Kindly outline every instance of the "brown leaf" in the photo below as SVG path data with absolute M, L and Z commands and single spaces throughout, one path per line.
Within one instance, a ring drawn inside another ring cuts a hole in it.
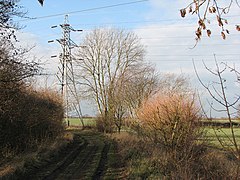
M 195 9 L 196 15 L 199 10 L 199 6 L 197 2 L 195 4 Z
M 211 30 L 208 29 L 207 32 L 208 37 L 212 36 L 211 35 Z
M 212 9 L 213 8 L 209 7 L 209 13 L 213 13 Z
M 189 12 L 190 14 L 193 10 L 191 5 L 189 8 Z
M 224 32 L 222 30 L 221 35 L 224 40 L 226 39 L 226 36 Z
M 203 22 L 203 20 L 201 18 L 198 22 L 199 26 L 202 26 Z
M 200 39 L 202 35 L 202 32 L 200 27 L 198 27 L 197 31 L 195 33 L 198 39 Z
M 223 25 L 222 21 L 221 16 L 220 18 L 217 14 L 216 18 L 217 17 L 218 24 L 221 28 Z
M 203 20 L 201 18 L 198 22 L 199 26 L 203 28 L 205 31 L 206 27 L 206 26 Z
M 236 25 L 236 30 L 239 31 L 240 31 L 240 25 Z
M 212 7 L 212 12 L 215 13 L 216 12 L 216 8 L 214 7 Z
M 202 26 L 205 31 L 206 27 L 205 23 L 202 24 L 202 25 Z
M 183 17 L 184 18 L 186 14 L 186 9 L 181 9 L 180 11 L 181 17 Z

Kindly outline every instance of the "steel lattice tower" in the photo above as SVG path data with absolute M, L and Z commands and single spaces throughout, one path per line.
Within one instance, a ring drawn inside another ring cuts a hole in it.
M 83 31 L 81 30 L 77 30 L 73 29 L 69 23 L 68 19 L 68 15 L 65 15 L 65 19 L 63 24 L 60 25 L 60 26 L 62 30 L 62 38 L 56 40 L 61 45 L 62 51 L 59 56 L 60 64 L 59 70 L 60 76 L 58 74 L 57 76 L 60 82 L 61 86 L 61 93 L 64 101 L 65 109 L 65 117 L 67 121 L 69 127 L 69 108 L 73 108 L 76 112 L 81 121 L 83 127 L 84 127 L 84 123 L 82 118 L 82 114 L 79 97 L 78 98 L 76 84 L 74 76 L 73 59 L 73 57 L 71 51 L 74 47 L 78 46 L 72 41 L 70 36 L 72 31 Z M 52 26 L 52 28 L 58 27 L 56 26 Z

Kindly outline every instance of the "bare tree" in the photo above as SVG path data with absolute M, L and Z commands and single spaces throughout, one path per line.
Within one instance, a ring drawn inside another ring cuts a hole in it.
M 138 64 L 140 65 L 134 67 L 132 70 L 127 72 L 123 78 L 124 80 L 124 84 L 123 93 L 122 97 L 123 97 L 128 114 L 130 117 L 135 118 L 136 112 L 135 114 L 135 110 L 141 106 L 143 101 L 146 99 L 148 99 L 150 95 L 153 95 L 157 91 L 159 83 L 159 77 L 157 73 L 155 71 L 154 67 L 148 64 Z
M 230 135 L 229 135 L 220 128 L 213 128 L 216 136 L 218 140 L 222 146 L 225 150 L 229 150 L 235 155 L 238 160 L 240 159 L 240 148 L 239 143 L 237 140 L 236 131 L 235 133 L 234 126 L 233 118 L 236 114 L 237 108 L 237 104 L 240 100 L 240 96 L 238 94 L 232 102 L 231 101 L 228 95 L 227 90 L 227 84 L 226 84 L 228 80 L 224 77 L 224 73 L 226 73 L 228 69 L 229 71 L 238 75 L 239 75 L 235 68 L 229 66 L 225 63 L 218 63 L 215 56 L 215 70 L 210 69 L 205 63 L 204 65 L 206 70 L 217 79 L 215 80 L 214 80 L 210 83 L 206 84 L 201 80 L 197 72 L 196 66 L 194 65 L 195 72 L 196 72 L 198 79 L 201 84 L 207 91 L 215 103 L 216 103 L 221 106 L 218 108 L 211 103 L 209 103 L 211 109 L 217 112 L 225 113 L 229 124 Z M 228 140 L 226 143 L 217 133 L 217 131 L 221 131 Z M 212 118 L 210 113 L 210 117 L 205 113 L 206 116 L 210 121 Z M 236 81 L 239 82 L 239 76 L 237 76 Z
M 0 83 L 14 83 L 18 84 L 18 82 L 21 82 L 27 78 L 31 77 L 37 74 L 39 74 L 39 64 L 33 61 L 27 61 L 26 56 L 28 52 L 28 50 L 22 49 L 10 49 L 13 47 L 9 44 L 8 48 L 0 46 Z
M 178 75 L 171 73 L 165 73 L 167 74 L 162 74 L 161 78 L 159 80 L 159 86 L 158 90 L 162 92 L 164 94 L 169 94 L 167 95 L 176 94 L 188 94 L 189 92 L 193 92 L 193 90 L 192 90 L 189 77 L 183 74 Z
M 115 97 L 117 88 L 119 84 L 119 78 L 124 77 L 126 73 L 130 71 L 140 63 L 143 61 L 144 49 L 140 42 L 139 38 L 131 32 L 127 32 L 123 30 L 115 29 L 96 29 L 91 32 L 87 34 L 83 41 L 84 48 L 79 49 L 78 56 L 77 64 L 79 68 L 79 72 L 78 76 L 81 80 L 80 84 L 85 86 L 85 94 L 89 95 L 96 102 L 100 115 L 106 119 L 106 121 L 113 117 L 113 109 L 114 109 L 111 97 Z
M 114 116 L 114 123 L 117 126 L 119 133 L 123 124 L 123 118 L 136 118 L 136 109 L 141 106 L 143 101 L 156 92 L 158 87 L 158 76 L 155 72 L 155 69 L 149 64 L 140 63 L 129 69 L 121 76 L 117 79 L 115 87 L 115 91 L 111 95 L 111 103 L 113 108 Z
M 14 17 L 24 17 L 26 14 L 23 9 L 23 8 L 18 5 L 19 0 L 0 0 L 0 35 L 1 33 L 0 40 L 0 83 L 8 83 L 10 82 L 15 83 L 20 82 L 28 77 L 32 76 L 38 72 L 38 67 L 37 63 L 26 60 L 26 55 L 30 49 L 16 48 L 16 40 L 15 31 L 20 27 L 12 21 Z
M 188 14 L 195 15 L 198 17 L 198 27 L 195 34 L 196 34 L 196 40 L 197 42 L 201 39 L 202 35 L 202 33 L 204 30 L 209 37 L 211 36 L 211 29 L 208 28 L 208 24 L 212 23 L 211 22 L 209 18 L 210 14 L 212 14 L 216 16 L 216 20 L 218 24 L 218 25 L 221 29 L 221 35 L 224 40 L 226 38 L 226 34 L 229 34 L 229 30 L 225 29 L 224 25 L 228 23 L 227 19 L 223 16 L 230 12 L 232 6 L 236 6 L 240 8 L 240 6 L 238 0 L 233 0 L 221 1 L 223 2 L 216 0 L 192 0 L 190 4 L 189 4 L 184 8 L 180 10 L 181 16 L 184 17 Z M 240 26 L 238 23 L 236 26 L 236 30 L 240 32 Z
M 19 1 L 20 0 L 0 0 L 0 27 L 1 39 L 9 39 L 13 37 L 16 38 L 14 34 L 15 30 L 19 28 L 20 28 L 18 24 L 13 22 L 13 18 L 16 17 L 25 17 L 26 13 L 22 7 L 18 5 Z

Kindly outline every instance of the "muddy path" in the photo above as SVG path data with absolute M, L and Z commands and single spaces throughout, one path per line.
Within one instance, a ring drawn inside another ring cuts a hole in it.
M 122 179 L 122 168 L 123 167 L 119 168 L 117 162 L 118 162 L 116 152 L 115 143 L 111 140 L 98 133 L 89 131 L 82 132 L 74 132 L 74 138 L 72 142 L 67 146 L 62 149 L 57 153 L 33 163 L 26 171 L 19 174 L 16 179 L 34 180 L 35 179 L 51 180 L 58 179 L 65 179 L 69 180 L 74 179 Z

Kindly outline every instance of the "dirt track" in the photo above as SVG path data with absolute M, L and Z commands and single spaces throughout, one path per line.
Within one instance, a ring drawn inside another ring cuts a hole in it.
M 118 161 L 115 152 L 115 146 L 113 142 L 105 137 L 97 133 L 91 132 L 81 132 L 75 134 L 73 142 L 55 154 L 46 159 L 44 159 L 39 162 L 33 164 L 26 172 L 23 173 L 17 178 L 22 179 L 30 179 L 28 180 L 41 179 L 49 180 L 58 179 L 65 179 L 69 180 L 74 179 L 125 179 L 123 176 L 123 172 L 121 167 L 119 167 Z

